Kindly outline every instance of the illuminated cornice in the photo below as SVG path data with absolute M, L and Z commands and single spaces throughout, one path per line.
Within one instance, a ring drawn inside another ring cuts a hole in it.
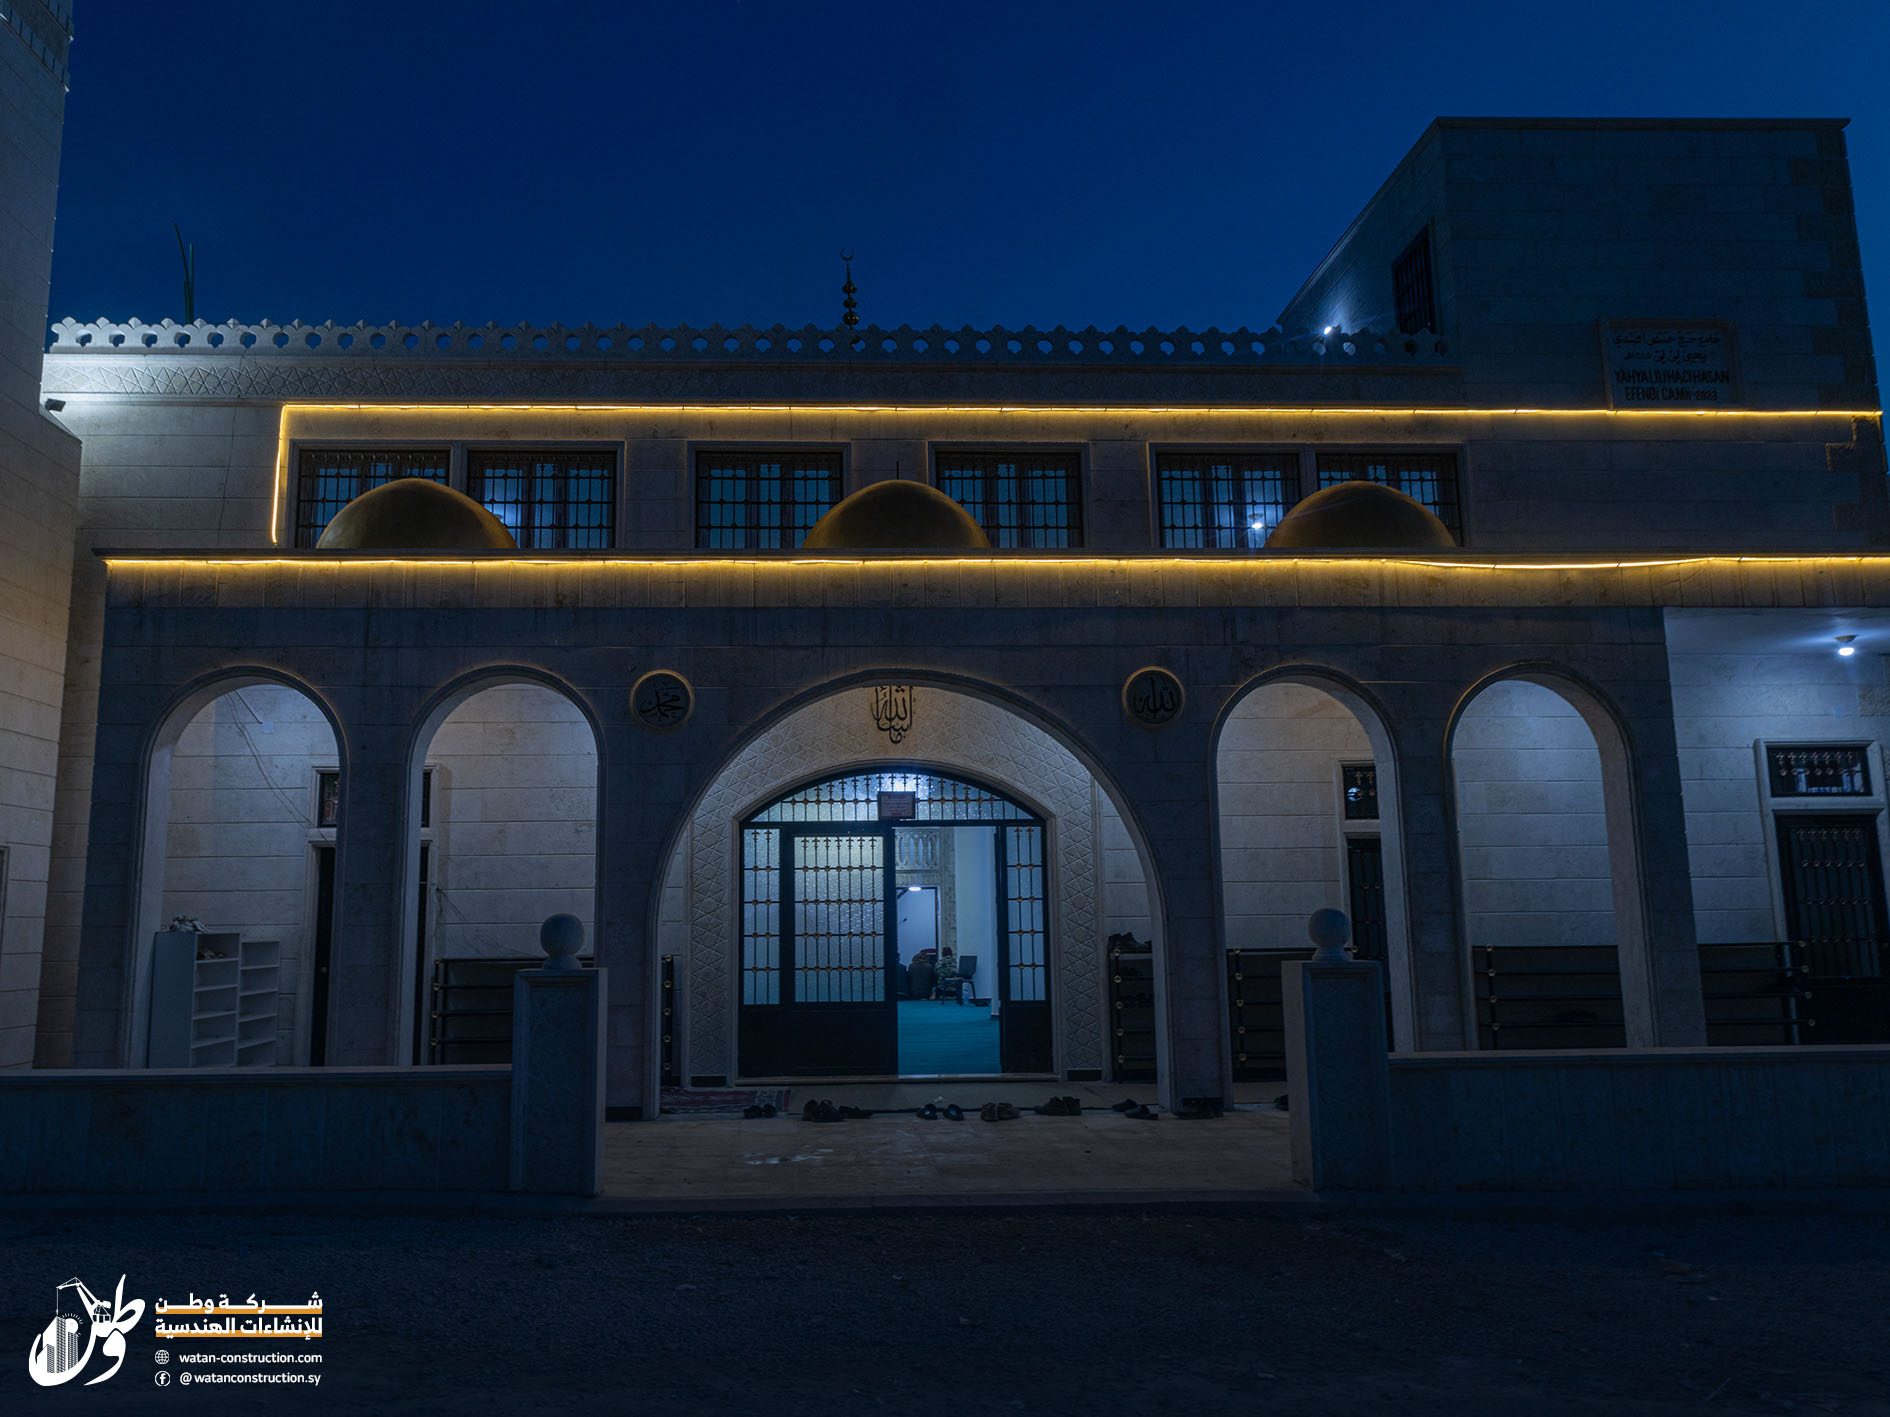
M 1458 572 L 1616 572 L 1651 569 L 1778 566 L 1807 568 L 1849 567 L 1890 570 L 1890 553 L 1709 553 L 1662 556 L 1598 555 L 1590 559 L 1548 558 L 1523 560 L 1471 555 L 1446 557 L 1431 553 L 1409 556 L 1374 554 L 1207 553 L 1185 556 L 1165 552 L 1080 555 L 971 551 L 950 554 L 858 551 L 841 553 L 682 553 L 634 555 L 610 552 L 574 552 L 551 555 L 498 551 L 474 554 L 461 552 L 413 553 L 294 551 L 188 551 L 99 550 L 98 556 L 109 568 L 319 568 L 341 570 L 400 568 L 539 568 L 565 571 L 648 570 L 713 572 L 874 566 L 907 567 L 947 566 L 992 568 L 1018 573 L 1051 569 L 1196 571 L 1201 573 L 1262 575 L 1282 571 L 1420 568 Z
M 316 413 L 461 415 L 480 412 L 556 416 L 584 413 L 707 415 L 742 413 L 773 415 L 974 416 L 1044 416 L 1162 418 L 1202 416 L 1217 417 L 1555 418 L 1658 419 L 1881 419 L 1881 409 L 1767 409 L 1727 408 L 1619 409 L 1600 407 L 1507 407 L 1374 405 L 1139 405 L 975 403 L 971 404 L 790 402 L 786 403 L 641 402 L 637 403 L 326 403 L 296 402 L 283 405 L 283 416 Z

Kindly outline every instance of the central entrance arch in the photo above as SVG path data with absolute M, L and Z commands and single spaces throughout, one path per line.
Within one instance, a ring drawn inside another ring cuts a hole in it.
M 1015 798 L 960 775 L 917 766 L 892 766 L 825 776 L 778 797 L 741 822 L 739 1070 L 744 1076 L 920 1076 L 1045 1073 L 1053 1068 L 1044 819 Z

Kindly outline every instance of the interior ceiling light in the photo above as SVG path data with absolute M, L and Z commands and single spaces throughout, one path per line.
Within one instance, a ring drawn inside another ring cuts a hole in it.
M 1852 657 L 1856 652 L 1854 644 L 1855 635 L 1851 634 L 1835 636 L 1838 647 L 1837 654 L 1841 657 Z

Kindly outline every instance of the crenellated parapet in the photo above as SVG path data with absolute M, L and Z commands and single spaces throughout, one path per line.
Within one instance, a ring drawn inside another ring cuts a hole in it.
M 1449 401 L 1459 372 L 1438 339 L 1342 332 L 1290 335 L 1278 330 L 1006 329 L 629 326 L 365 325 L 63 320 L 53 327 L 43 383 L 44 394 L 288 402 L 782 402 L 1217 403 L 1380 400 Z
M 1336 331 L 1290 335 L 1284 331 L 1096 328 L 882 328 L 631 326 L 367 324 L 149 322 L 59 320 L 52 329 L 51 353 L 172 353 L 542 361 L 571 359 L 622 362 L 800 362 L 855 361 L 939 364 L 1408 364 L 1445 361 L 1448 350 L 1436 337 Z

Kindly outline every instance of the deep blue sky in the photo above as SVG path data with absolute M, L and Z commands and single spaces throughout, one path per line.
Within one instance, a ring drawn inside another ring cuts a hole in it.
M 1890 321 L 1890 2 L 1704 0 L 1573 3 L 1042 4 L 569 3 L 80 0 L 51 310 L 84 318 L 181 315 L 174 219 L 198 248 L 199 315 L 216 319 L 836 323 L 841 246 L 855 247 L 863 317 L 883 324 L 1266 325 L 1434 114 L 1848 115 L 1868 290 Z

